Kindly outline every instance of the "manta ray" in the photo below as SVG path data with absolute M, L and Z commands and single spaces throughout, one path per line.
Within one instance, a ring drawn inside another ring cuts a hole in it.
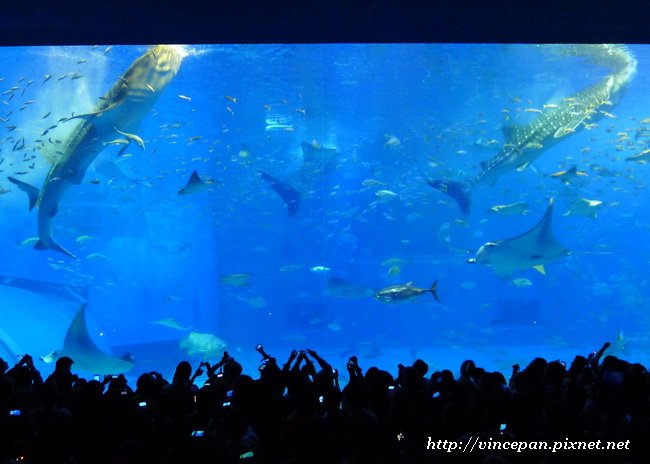
M 302 142 L 301 145 L 303 156 L 303 164 L 301 168 L 302 174 L 319 175 L 325 175 L 336 169 L 336 160 L 338 153 L 336 149 L 324 147 L 318 143 L 314 142 L 310 143 L 306 142 Z
M 139 143 L 140 139 L 129 132 L 134 132 L 153 107 L 158 98 L 179 70 L 184 54 L 181 48 L 176 46 L 158 45 L 151 48 L 135 61 L 102 98 L 92 112 L 68 117 L 66 121 L 77 119 L 81 120 L 64 142 L 60 159 L 53 164 L 40 191 L 35 187 L 12 177 L 7 178 L 29 195 L 29 211 L 38 204 L 38 231 L 39 239 L 34 246 L 35 250 L 52 249 L 74 258 L 73 254 L 58 244 L 52 236 L 53 220 L 58 211 L 61 198 L 69 187 L 80 184 L 89 166 L 116 134 L 127 136 Z
M 189 180 L 184 188 L 180 189 L 177 193 L 182 195 L 193 194 L 199 193 L 208 189 L 211 185 L 215 183 L 214 181 L 205 181 L 201 179 L 196 170 L 193 171 Z
M 554 237 L 551 230 L 554 199 L 551 198 L 545 214 L 537 224 L 530 230 L 518 236 L 486 243 L 480 247 L 474 258 L 469 259 L 467 263 L 478 263 L 491 266 L 497 275 L 502 278 L 510 278 L 514 272 L 531 268 L 533 268 L 545 275 L 544 265 L 548 262 L 571 254 Z
M 86 304 L 84 303 L 77 312 L 68 329 L 64 339 L 63 348 L 56 353 L 60 356 L 67 356 L 73 359 L 75 368 L 81 371 L 95 373 L 115 374 L 128 372 L 135 364 L 126 355 L 122 358 L 117 357 L 107 353 L 100 349 L 91 338 L 88 329 L 85 316 Z
M 513 170 L 522 171 L 539 157 L 544 152 L 569 135 L 610 114 L 600 108 L 604 106 L 608 107 L 616 103 L 636 72 L 636 60 L 625 47 L 609 45 L 586 45 L 574 54 L 582 54 L 589 60 L 613 67 L 615 72 L 574 95 L 556 103 L 545 105 L 535 120 L 525 125 L 514 124 L 503 127 L 505 142 L 503 147 L 494 158 L 481 164 L 481 171 L 466 184 L 459 182 L 428 179 L 427 183 L 432 187 L 443 192 L 455 200 L 461 212 L 466 215 L 471 211 L 471 191 L 477 185 L 483 183 L 494 184 L 499 176 Z

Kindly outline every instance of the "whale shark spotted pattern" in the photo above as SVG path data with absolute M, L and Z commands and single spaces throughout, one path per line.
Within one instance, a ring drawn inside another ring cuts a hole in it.
M 432 187 L 439 190 L 453 198 L 463 214 L 469 214 L 471 209 L 470 195 L 473 188 L 480 183 L 494 183 L 499 176 L 514 169 L 521 171 L 533 162 L 546 150 L 553 146 L 564 137 L 579 130 L 586 120 L 595 121 L 603 117 L 605 112 L 597 110 L 603 105 L 616 103 L 622 91 L 632 79 L 636 70 L 636 60 L 625 47 L 612 45 L 576 45 L 567 47 L 565 54 L 579 55 L 580 51 L 592 61 L 614 68 L 614 73 L 571 97 L 566 98 L 556 105 L 548 105 L 533 122 L 525 125 L 510 125 L 503 128 L 505 140 L 504 146 L 495 157 L 481 165 L 482 169 L 475 177 L 465 184 L 455 181 L 447 181 L 428 179 L 427 183 Z
M 7 178 L 28 194 L 30 201 L 30 210 L 38 204 L 38 231 L 39 239 L 33 248 L 37 249 L 53 249 L 74 258 L 73 254 L 58 244 L 52 236 L 52 222 L 58 211 L 60 201 L 69 186 L 80 184 L 89 166 L 115 135 L 135 132 L 143 119 L 150 111 L 162 92 L 177 73 L 185 55 L 182 48 L 177 46 L 157 45 L 146 51 L 143 55 L 136 59 L 99 102 L 92 112 L 69 117 L 66 121 L 82 119 L 63 144 L 63 154 L 59 160 L 53 164 L 40 191 L 35 187 L 12 177 Z

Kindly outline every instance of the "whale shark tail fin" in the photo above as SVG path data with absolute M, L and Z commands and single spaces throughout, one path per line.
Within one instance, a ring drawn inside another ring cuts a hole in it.
M 455 200 L 461 212 L 465 215 L 469 215 L 471 210 L 471 204 L 470 189 L 461 183 L 460 182 L 452 181 L 444 182 L 440 180 L 427 179 L 427 184 L 436 189 L 446 194 Z
M 37 202 L 41 191 L 37 188 L 25 182 L 19 180 L 10 176 L 9 175 L 8 180 L 15 185 L 21 190 L 28 194 L 29 200 L 29 212 L 33 209 Z
M 43 241 L 39 240 L 35 243 L 34 248 L 36 250 L 42 250 L 51 249 L 57 251 L 66 255 L 76 260 L 76 256 L 69 251 L 58 244 L 51 238 L 51 243 L 47 246 Z
M 281 198 L 287 206 L 288 210 L 288 216 L 293 216 L 299 212 L 300 206 L 300 195 L 299 191 L 284 182 L 281 181 L 262 171 L 259 171 L 259 175 L 267 182 L 269 183 L 271 187 Z

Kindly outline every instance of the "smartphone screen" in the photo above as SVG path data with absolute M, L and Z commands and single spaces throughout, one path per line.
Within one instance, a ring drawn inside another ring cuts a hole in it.
M 144 401 L 140 402 L 139 403 L 139 407 L 146 407 L 147 405 L 148 404 Z
M 21 411 L 19 410 L 10 410 L 9 413 L 10 416 L 19 416 L 21 415 Z
M 506 425 L 507 424 L 503 423 L 501 424 L 500 425 L 500 431 L 504 431 L 506 429 Z
M 191 436 L 196 437 L 203 437 L 204 435 L 204 431 L 202 430 L 196 430 L 191 432 Z
M 93 379 L 97 381 L 101 380 L 100 379 L 100 376 L 96 374 L 96 375 L 93 376 Z

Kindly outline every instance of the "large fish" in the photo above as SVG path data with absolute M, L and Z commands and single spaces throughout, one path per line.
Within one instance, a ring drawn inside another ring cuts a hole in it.
M 117 135 L 136 131 L 142 120 L 150 111 L 161 94 L 179 70 L 184 54 L 182 48 L 177 46 L 158 45 L 151 48 L 136 60 L 132 64 L 99 102 L 92 112 L 71 117 L 66 120 L 82 119 L 68 138 L 64 141 L 61 158 L 53 164 L 41 190 L 17 179 L 9 177 L 10 181 L 28 194 L 30 202 L 30 210 L 38 203 L 38 231 L 39 239 L 34 249 L 53 249 L 74 258 L 73 254 L 58 244 L 52 236 L 52 222 L 58 211 L 60 201 L 69 186 L 80 184 L 89 166 L 108 143 Z
M 440 302 L 437 292 L 437 280 L 432 283 L 430 288 L 426 289 L 413 286 L 411 281 L 405 284 L 390 286 L 382 289 L 375 293 L 374 297 L 378 300 L 384 303 L 400 303 L 413 300 L 423 293 L 431 293 L 436 301 Z
M 179 347 L 190 356 L 196 356 L 203 360 L 212 360 L 221 355 L 227 346 L 223 340 L 210 333 L 201 333 L 193 331 L 179 342 Z
M 537 118 L 527 125 L 510 125 L 503 128 L 505 143 L 503 147 L 494 158 L 481 164 L 481 171 L 466 184 L 455 181 L 427 180 L 428 184 L 453 198 L 463 214 L 469 214 L 471 209 L 471 191 L 478 183 L 494 183 L 499 176 L 514 169 L 521 171 L 531 164 L 545 151 L 567 136 L 581 129 L 587 121 L 593 122 L 610 113 L 598 109 L 602 106 L 616 103 L 634 75 L 636 67 L 636 61 L 624 47 L 604 46 L 597 48 L 586 46 L 594 61 L 602 54 L 607 55 L 608 50 L 621 55 L 620 59 L 613 64 L 617 67 L 614 73 L 573 96 L 553 105 L 546 105 Z
M 554 200 L 551 198 L 544 216 L 532 229 L 518 236 L 486 243 L 480 247 L 474 258 L 469 259 L 467 263 L 478 263 L 491 266 L 497 275 L 503 278 L 509 278 L 517 271 L 533 268 L 545 274 L 544 264 L 570 254 L 555 238 L 552 233 L 552 219 Z

